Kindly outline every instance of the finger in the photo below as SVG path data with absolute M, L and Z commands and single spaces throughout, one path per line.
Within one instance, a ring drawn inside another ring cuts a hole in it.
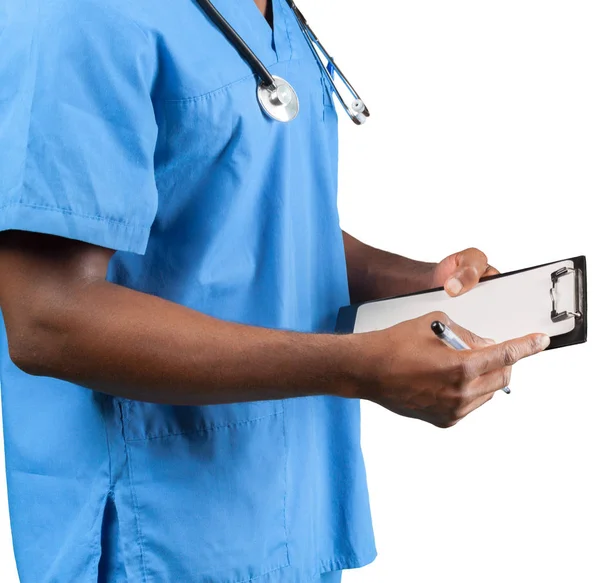
M 494 393 L 510 385 L 512 367 L 506 366 L 484 374 L 478 377 L 470 383 L 466 392 L 466 398 L 472 400 L 477 400 L 482 398 L 486 395 L 494 394 Z
M 481 277 L 486 277 L 494 275 L 499 275 L 500 271 L 488 264 L 488 265 Z
M 478 283 L 480 278 L 486 270 L 488 266 L 487 256 L 481 251 L 475 248 L 470 248 L 456 254 L 456 258 L 457 268 L 451 277 L 445 283 L 445 288 L 449 295 L 454 296 L 460 295 L 470 290 Z
M 496 392 L 490 392 L 472 401 L 467 405 L 459 411 L 457 416 L 461 419 L 465 417 L 476 409 L 480 407 L 492 399 Z
M 451 329 L 456 334 L 471 348 L 480 348 L 496 344 L 493 339 L 485 338 L 481 337 L 469 330 L 460 326 L 460 325 L 453 321 L 443 312 L 436 312 L 429 314 L 430 323 L 436 320 L 440 321 Z
M 524 358 L 540 352 L 546 349 L 550 342 L 549 336 L 545 334 L 535 333 L 500 343 L 493 346 L 480 348 L 475 355 L 469 355 L 469 365 L 474 375 L 478 376 L 507 366 L 511 366 L 520 360 Z

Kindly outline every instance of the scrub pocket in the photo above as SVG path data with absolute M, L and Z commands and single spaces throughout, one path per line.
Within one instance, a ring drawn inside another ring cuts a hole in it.
M 173 407 L 124 400 L 121 408 L 129 477 L 129 488 L 134 511 L 139 551 L 145 582 L 241 583 L 289 565 L 285 516 L 286 474 L 286 450 L 284 426 L 284 402 L 275 401 L 199 407 Z

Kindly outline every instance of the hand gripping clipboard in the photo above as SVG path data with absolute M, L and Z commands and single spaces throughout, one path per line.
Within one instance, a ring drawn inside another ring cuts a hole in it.
M 419 317 L 433 311 L 443 311 L 456 323 L 482 337 L 487 337 L 499 342 L 536 332 L 546 333 L 552 338 L 548 349 L 582 343 L 587 340 L 587 276 L 585 255 L 483 278 L 472 290 L 458 297 L 450 297 L 442 287 L 395 297 L 354 304 L 339 309 L 336 329 L 337 333 L 358 333 L 384 329 L 404 321 Z

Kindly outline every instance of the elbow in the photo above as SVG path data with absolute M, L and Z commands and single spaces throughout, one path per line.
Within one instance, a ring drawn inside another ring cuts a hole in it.
M 31 314 L 13 320 L 5 318 L 9 357 L 13 364 L 22 371 L 32 376 L 58 376 L 57 356 L 60 352 L 61 341 L 56 328 L 52 323 L 35 317 Z
M 40 346 L 38 342 L 33 339 L 29 332 L 24 329 L 19 334 L 20 338 L 16 339 L 9 337 L 8 342 L 8 349 L 9 357 L 13 364 L 22 371 L 30 375 L 39 376 L 51 376 L 49 372 L 50 369 L 46 346 Z
M 40 376 L 45 376 L 38 365 L 38 367 L 35 366 L 34 361 L 30 358 L 28 358 L 19 352 L 15 352 L 14 350 L 11 350 L 9 345 L 9 356 L 12 363 L 19 369 L 29 375 Z

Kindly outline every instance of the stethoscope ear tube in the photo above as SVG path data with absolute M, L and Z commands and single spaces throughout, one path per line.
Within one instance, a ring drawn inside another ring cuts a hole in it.
M 214 6 L 210 0 L 194 0 L 197 4 L 220 30 L 251 68 L 254 74 L 260 78 L 260 82 L 257 88 L 257 98 L 265 114 L 276 120 L 284 122 L 290 121 L 297 116 L 299 109 L 298 97 L 293 88 L 288 82 L 281 78 L 273 76 L 241 37 Z M 360 125 L 364 123 L 370 114 L 364 103 L 310 28 L 305 18 L 292 0 L 286 0 L 296 17 L 299 26 L 319 66 L 326 76 L 333 91 L 354 123 Z M 347 105 L 335 84 L 333 76 L 336 72 L 353 98 L 351 105 Z M 328 64 L 325 66 L 315 46 L 319 49 Z
M 362 125 L 371 114 L 356 91 L 328 53 L 308 24 L 304 16 L 292 0 L 287 0 L 288 4 L 294 13 L 298 21 L 300 27 L 315 58 L 329 81 L 330 85 L 346 112 L 357 125 Z M 353 100 L 349 108 L 336 86 L 333 77 L 336 72 L 352 96 Z M 314 45 L 317 46 L 327 61 L 328 65 L 324 65 Z

